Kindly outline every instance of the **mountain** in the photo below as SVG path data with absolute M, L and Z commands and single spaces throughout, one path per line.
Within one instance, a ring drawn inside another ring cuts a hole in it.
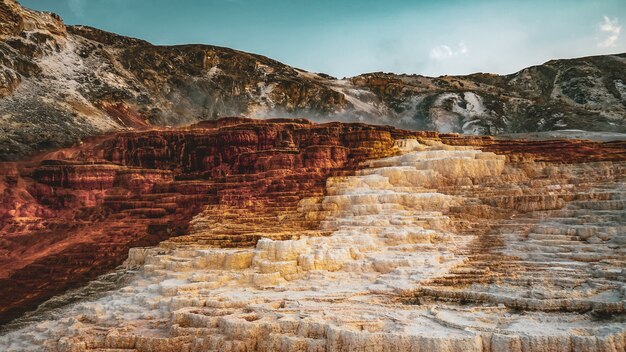
M 179 126 L 228 115 L 255 117 L 307 117 L 317 121 L 337 120 L 389 124 L 403 128 L 482 134 L 553 131 L 563 129 L 622 132 L 626 129 L 626 54 L 551 61 L 504 76 L 479 73 L 466 76 L 431 77 L 382 73 L 372 73 L 342 79 L 294 68 L 266 57 L 221 47 L 201 45 L 156 46 L 142 40 L 126 37 L 84 26 L 66 26 L 57 15 L 29 10 L 12 0 L 0 0 L 0 160 L 13 160 L 38 151 L 74 144 L 83 138 L 110 131 L 131 129 L 138 130 L 159 126 Z
M 125 351 L 148 352 L 193 351 L 398 351 L 468 352 L 626 351 L 626 140 L 616 140 L 624 129 L 624 55 L 553 61 L 506 76 L 484 74 L 435 78 L 377 73 L 342 79 L 300 70 L 261 56 L 205 45 L 164 47 L 82 26 L 65 26 L 59 16 L 27 10 L 12 0 L 0 0 L 0 351 Z M 471 134 L 502 134 L 498 138 Z

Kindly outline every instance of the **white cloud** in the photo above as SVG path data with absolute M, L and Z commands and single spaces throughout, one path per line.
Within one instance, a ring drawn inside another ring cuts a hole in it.
M 598 46 L 603 48 L 614 47 L 619 39 L 620 34 L 621 32 L 622 26 L 620 26 L 617 18 L 610 19 L 608 16 L 604 16 L 603 22 L 598 25 L 599 30 L 607 34 L 607 36 L 605 39 L 598 43 Z
M 463 42 L 461 42 L 456 49 L 453 49 L 447 45 L 440 45 L 431 49 L 429 55 L 430 58 L 436 60 L 444 60 L 452 58 L 461 55 L 466 55 L 469 51 L 467 45 Z
M 440 60 L 449 58 L 453 56 L 453 52 L 451 48 L 449 46 L 445 45 L 441 45 L 431 49 L 430 54 L 429 56 L 433 59 Z

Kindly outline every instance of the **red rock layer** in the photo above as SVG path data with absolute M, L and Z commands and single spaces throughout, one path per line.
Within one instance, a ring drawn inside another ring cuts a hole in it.
M 275 120 L 259 121 L 228 117 L 214 122 L 203 123 L 181 130 L 150 131 L 123 133 L 85 143 L 81 146 L 53 153 L 30 162 L 2 165 L 2 200 L 0 208 L 0 321 L 7 321 L 26 309 L 32 309 L 43 300 L 72 286 L 89 280 L 120 264 L 126 258 L 129 247 L 153 245 L 167 238 L 185 233 L 189 219 L 208 205 L 261 212 L 270 205 L 277 209 L 293 208 L 302 197 L 321 193 L 325 180 L 329 175 L 354 169 L 364 159 L 391 155 L 395 137 L 409 136 L 411 133 L 387 127 L 334 123 L 316 125 L 304 120 Z
M 620 161 L 625 160 L 626 141 L 600 142 L 585 140 L 518 140 L 496 139 L 492 137 L 484 137 L 462 136 L 454 134 L 440 134 L 440 138 L 444 143 L 452 145 L 468 145 L 475 146 L 483 150 L 510 156 L 517 160 L 528 158 L 538 161 L 552 162 L 571 163 L 603 161 Z

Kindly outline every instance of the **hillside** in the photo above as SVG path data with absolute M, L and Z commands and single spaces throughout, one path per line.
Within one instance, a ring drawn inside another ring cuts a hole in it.
M 402 128 L 481 134 L 536 132 L 569 129 L 620 132 L 626 131 L 626 54 L 551 61 L 510 75 L 475 74 L 467 76 L 430 77 L 384 73 L 372 73 L 341 79 L 297 69 L 266 57 L 221 47 L 205 45 L 156 46 L 142 40 L 125 37 L 84 26 L 66 26 L 57 15 L 33 11 L 22 7 L 13 0 L 0 0 L 0 160 L 14 160 L 38 151 L 74 144 L 82 138 L 110 131 L 130 129 L 140 130 L 158 126 L 178 126 L 229 115 L 253 117 L 307 117 L 315 121 L 341 120 L 393 125 Z

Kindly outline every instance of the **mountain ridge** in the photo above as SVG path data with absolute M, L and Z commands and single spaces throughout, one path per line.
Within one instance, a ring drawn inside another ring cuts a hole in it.
M 490 134 L 551 131 L 562 129 L 581 129 L 595 131 L 626 132 L 626 54 L 621 54 L 548 61 L 508 75 L 477 73 L 461 76 L 428 76 L 374 72 L 341 79 L 292 67 L 268 57 L 223 47 L 200 44 L 162 46 L 83 25 L 65 25 L 57 15 L 26 9 L 13 0 L 1 0 L 0 18 L 4 24 L 0 32 L 0 160 L 15 160 L 38 151 L 74 144 L 84 137 L 120 130 L 184 125 L 231 115 L 261 118 L 270 117 L 306 117 L 316 121 L 352 121 L 392 125 L 403 128 L 474 134 Z

